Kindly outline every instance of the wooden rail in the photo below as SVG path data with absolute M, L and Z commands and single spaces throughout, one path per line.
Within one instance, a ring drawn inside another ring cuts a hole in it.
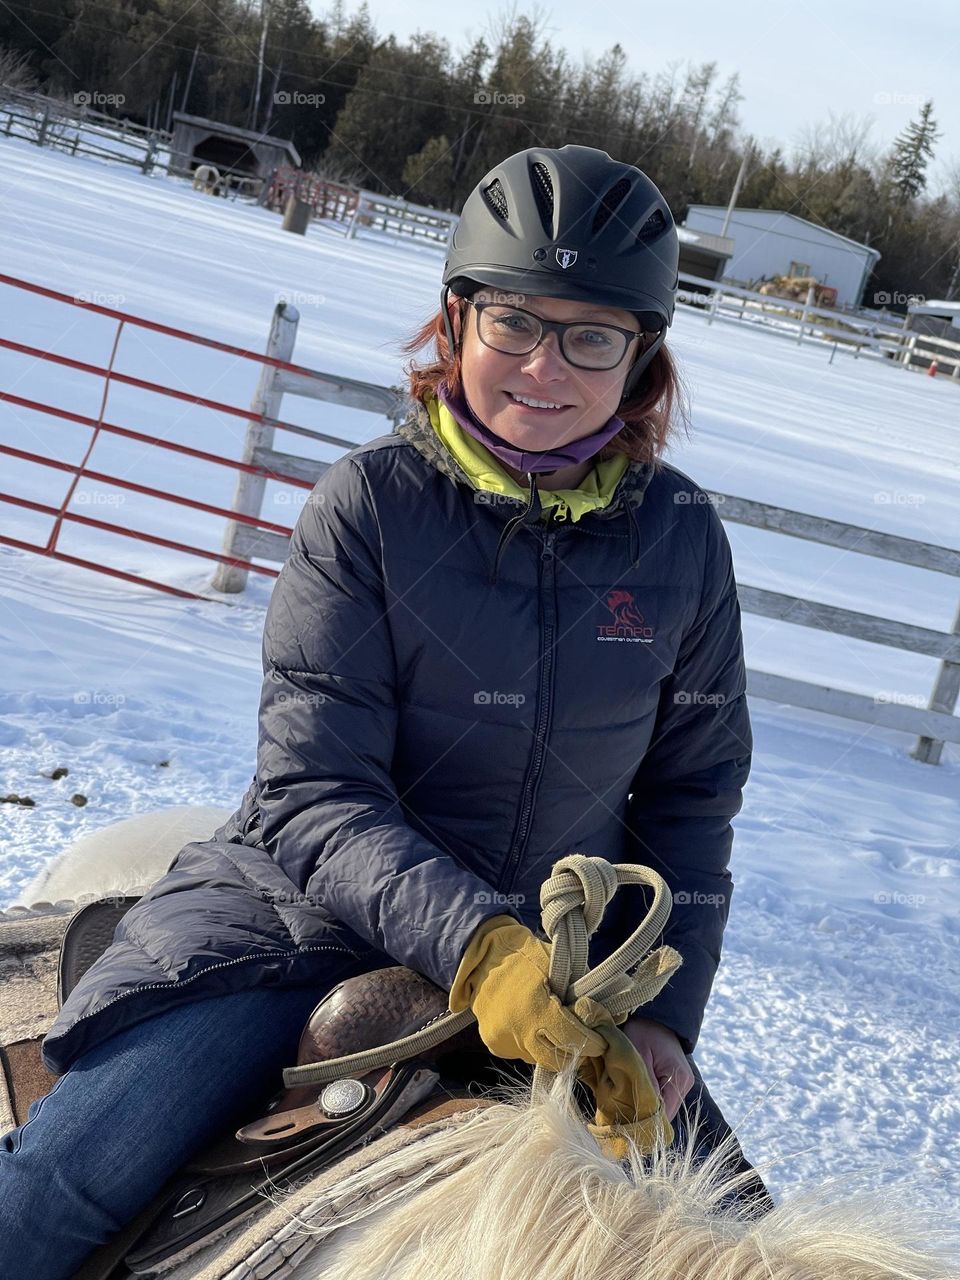
M 954 714 L 960 692 L 960 610 L 950 633 L 742 584 L 737 588 L 741 607 L 746 612 L 940 659 L 939 672 L 927 708 L 909 705 L 908 701 L 884 700 L 749 669 L 748 692 L 753 696 L 919 735 L 912 756 L 925 763 L 939 763 L 944 742 L 960 743 L 960 718 Z M 255 398 L 242 461 L 315 484 L 331 463 L 278 451 L 274 447 L 275 428 L 262 419 L 277 420 L 284 394 L 304 396 L 382 414 L 394 425 L 409 412 L 409 402 L 399 390 L 303 370 L 295 374 L 265 363 Z M 716 492 L 708 492 L 708 497 L 724 520 L 956 577 L 960 576 L 960 552 L 954 549 Z M 265 478 L 242 471 L 238 478 L 233 508 L 242 518 L 228 523 L 222 551 L 227 559 L 284 561 L 289 551 L 289 538 L 256 526 L 249 517 L 260 519 Z M 294 308 L 281 302 L 275 312 L 266 356 L 291 364 L 299 316 Z M 211 585 L 224 593 L 244 590 L 248 570 L 221 562 Z M 305 428 L 296 428 L 309 436 L 331 440 Z M 356 443 L 339 441 L 346 450 L 357 447 Z
M 795 300 L 749 290 L 729 283 L 681 273 L 678 305 L 705 313 L 708 325 L 717 320 L 746 321 L 769 327 L 775 324 L 783 336 L 794 339 L 798 344 L 807 341 L 834 344 L 831 359 L 839 348 L 851 349 L 856 356 L 865 353 L 871 356 L 926 370 L 933 360 L 952 369 L 951 379 L 960 381 L 960 342 L 906 329 L 904 319 L 861 311 L 853 312 L 813 305 L 811 289 L 807 301 Z

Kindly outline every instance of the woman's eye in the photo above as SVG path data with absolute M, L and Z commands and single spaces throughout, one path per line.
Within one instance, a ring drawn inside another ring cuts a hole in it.
M 498 327 L 517 333 L 530 332 L 530 326 L 524 317 L 515 315 L 507 315 L 503 316 L 495 317 L 495 322 Z
M 582 345 L 594 347 L 598 347 L 611 344 L 611 336 L 606 331 L 600 330 L 582 330 L 576 332 L 576 341 Z

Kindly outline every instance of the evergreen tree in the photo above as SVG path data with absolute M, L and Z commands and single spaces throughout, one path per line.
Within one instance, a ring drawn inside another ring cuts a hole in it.
M 923 106 L 918 120 L 911 122 L 895 140 L 889 164 L 893 184 L 902 204 L 915 198 L 926 188 L 926 168 L 934 150 L 934 143 L 940 135 L 932 115 L 933 103 L 928 100 Z

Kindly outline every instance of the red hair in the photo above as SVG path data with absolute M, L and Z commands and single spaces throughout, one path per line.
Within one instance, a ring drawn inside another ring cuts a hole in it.
M 657 463 L 678 429 L 674 421 L 674 409 L 678 410 L 684 431 L 688 425 L 687 398 L 676 363 L 664 343 L 659 348 L 645 371 L 638 388 L 616 411 L 626 425 L 596 455 L 598 462 L 623 453 L 632 460 Z M 462 343 L 451 359 L 441 311 L 437 310 L 399 349 L 410 356 L 432 343 L 434 359 L 425 365 L 411 361 L 403 368 L 409 380 L 409 393 L 412 399 L 422 401 L 429 395 L 436 396 L 439 383 L 444 379 L 453 394 L 460 391 L 462 383 L 461 358 Z M 461 331 L 465 322 L 466 299 L 450 294 L 459 312 Z

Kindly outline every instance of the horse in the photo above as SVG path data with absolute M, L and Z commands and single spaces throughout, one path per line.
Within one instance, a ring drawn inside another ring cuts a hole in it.
M 559 1073 L 521 1082 L 506 1075 L 487 1091 L 415 1096 L 408 1113 L 372 1132 L 321 1170 L 293 1179 L 267 1176 L 258 1191 L 258 1209 L 156 1265 L 137 1263 L 134 1274 L 162 1274 L 169 1280 L 286 1280 L 416 1280 L 425 1275 L 443 1280 L 957 1280 L 960 1241 L 933 1211 L 877 1190 L 844 1191 L 842 1182 L 806 1188 L 758 1217 L 736 1198 L 748 1174 L 731 1174 L 727 1142 L 703 1156 L 696 1143 L 697 1116 L 689 1117 L 683 1144 L 642 1152 L 629 1142 L 625 1159 L 613 1156 L 590 1128 L 576 1092 L 575 1062 Z M 162 875 L 176 840 L 210 836 L 210 811 L 153 814 L 137 831 L 152 834 L 129 852 L 142 877 L 153 845 L 154 867 Z M 81 860 L 90 877 L 85 886 L 96 896 L 120 872 L 114 853 L 118 831 L 108 827 L 101 833 L 104 856 L 98 867 L 95 836 L 84 838 Z M 114 1280 L 132 1273 L 120 1262 L 80 1273 Z M 335 1080 L 342 1059 L 323 1060 L 320 1069 Z M 70 849 L 59 862 L 60 874 L 70 867 Z
M 218 195 L 224 192 L 224 180 L 216 167 L 209 164 L 201 164 L 194 170 L 192 182 L 193 189 L 203 191 L 207 194 Z

